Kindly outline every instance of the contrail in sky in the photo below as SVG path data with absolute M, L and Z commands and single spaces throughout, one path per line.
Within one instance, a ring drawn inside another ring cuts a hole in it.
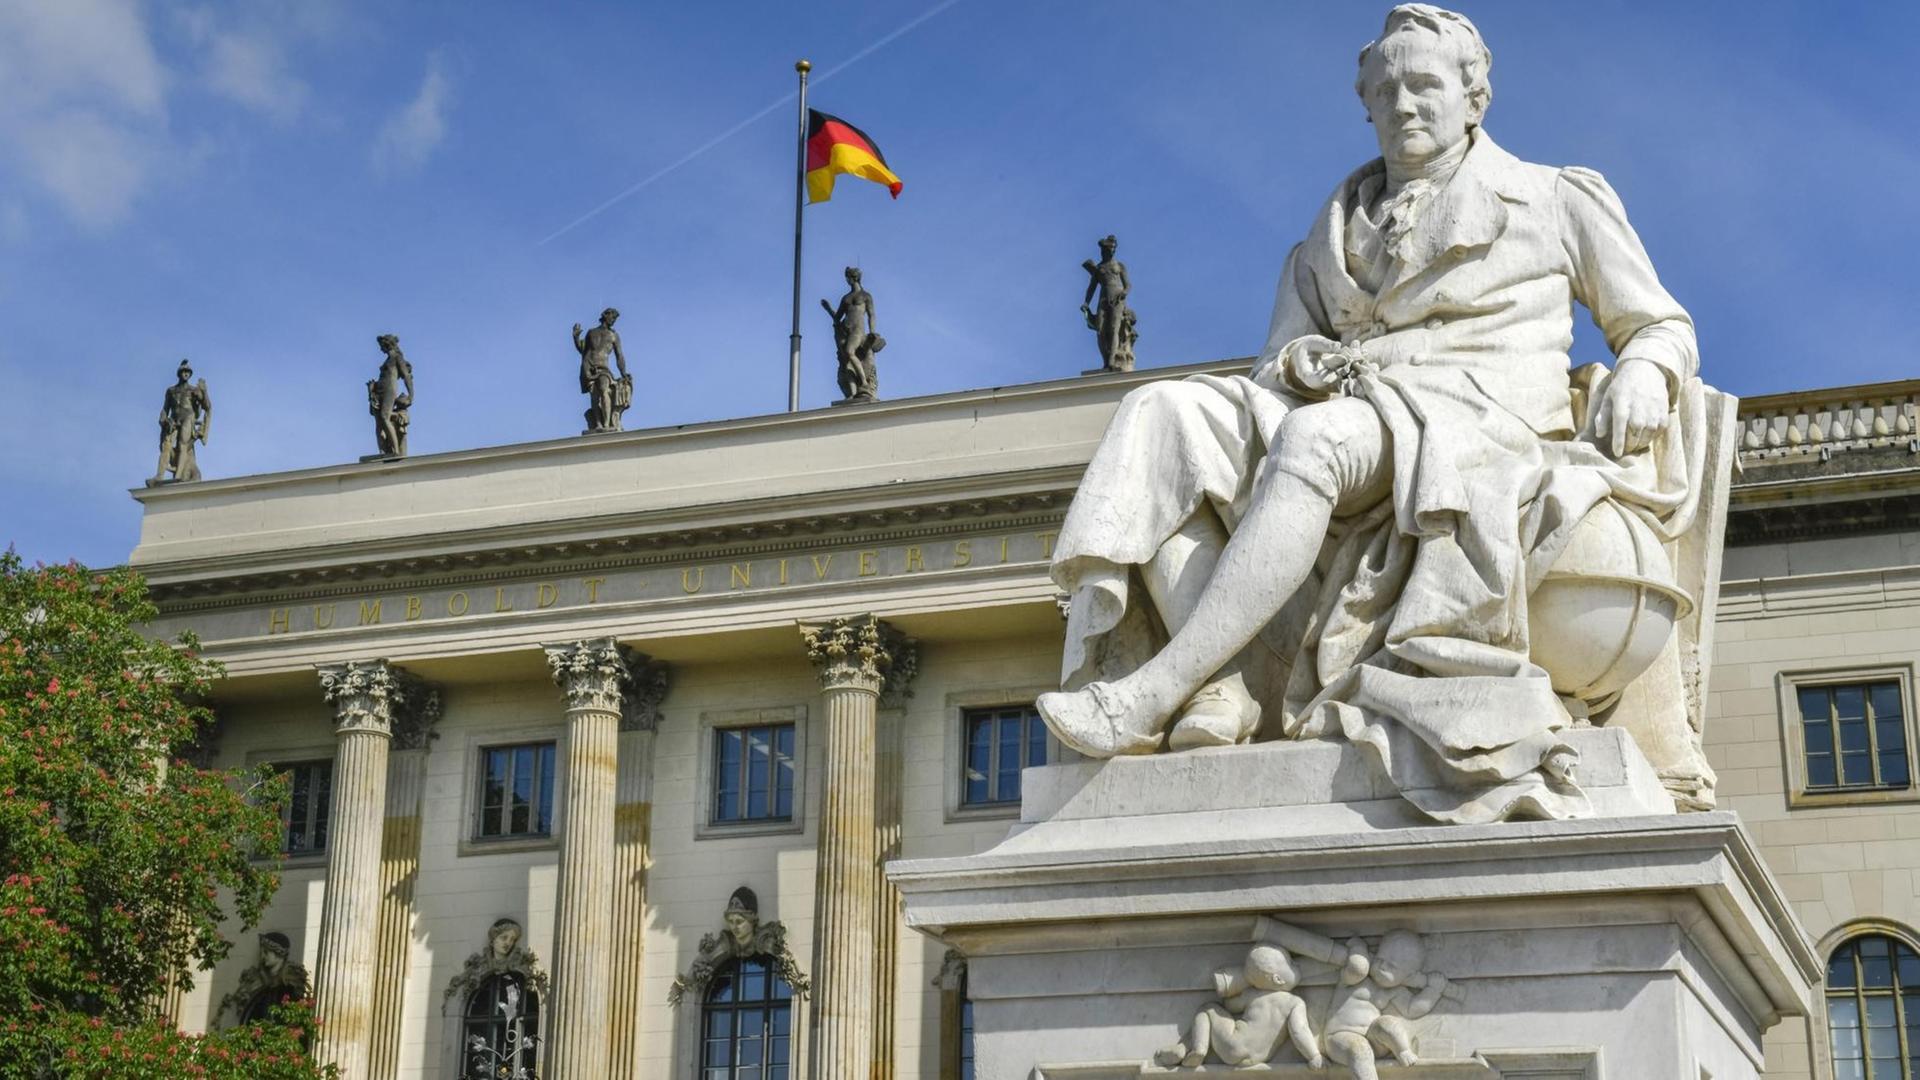
M 798 90 L 788 92 L 758 111 L 690 152 L 608 199 L 596 207 L 541 240 L 536 246 L 543 246 L 567 233 L 696 159 L 768 115 L 795 100 Z M 860 50 L 844 61 L 810 78 L 810 83 L 817 84 L 828 80 L 961 1 L 957 0 L 942 0 L 936 5 Z

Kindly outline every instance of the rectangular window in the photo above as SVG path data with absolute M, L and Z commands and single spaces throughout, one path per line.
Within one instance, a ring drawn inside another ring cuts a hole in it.
M 291 856 L 325 853 L 328 834 L 333 763 L 330 759 L 283 764 L 276 768 L 288 777 L 289 796 L 282 808 L 282 852 Z
M 476 836 L 481 839 L 550 836 L 552 831 L 553 799 L 556 747 L 553 741 L 483 748 L 480 752 L 482 761 L 479 809 Z
M 964 709 L 962 713 L 964 744 L 962 806 L 980 806 L 1015 803 L 1021 799 L 1021 769 L 1043 765 L 1048 762 L 1048 736 L 1044 722 L 1032 704 L 1005 707 Z
M 1805 768 L 1806 791 L 1810 794 L 1861 790 L 1905 790 L 1911 786 L 1907 735 L 1900 682 L 1890 681 L 1796 686 Z
M 713 787 L 715 799 L 712 818 L 714 824 L 792 820 L 793 812 L 795 772 L 795 727 L 791 723 L 714 729 Z

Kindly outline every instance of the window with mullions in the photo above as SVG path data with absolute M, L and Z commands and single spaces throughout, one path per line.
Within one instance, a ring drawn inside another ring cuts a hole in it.
M 1906 726 L 1899 681 L 1805 686 L 1797 687 L 1807 792 L 1813 793 L 1868 789 L 1901 790 L 1911 787 Z
M 538 993 L 527 985 L 527 980 L 519 973 L 505 972 L 489 977 L 468 996 L 462 1024 L 460 1080 L 535 1080 L 538 1049 L 542 1041 L 539 1031 L 540 1002 Z
M 552 831 L 555 748 L 553 741 L 509 746 L 489 747 L 481 750 L 481 786 L 476 836 L 481 839 L 549 836 Z
M 1021 794 L 1021 769 L 1048 763 L 1048 735 L 1043 719 L 1032 705 L 963 709 L 964 756 L 962 806 L 982 806 L 1020 802 Z
M 751 956 L 734 961 L 715 976 L 705 998 L 702 1020 L 701 1080 L 788 1080 L 790 1069 L 792 988 L 778 973 L 770 956 Z
M 1825 983 L 1834 1080 L 1913 1080 L 1920 1075 L 1920 955 L 1899 939 L 1877 934 L 1855 938 L 1840 945 L 1831 956 Z
M 288 776 L 289 796 L 282 806 L 281 819 L 282 852 L 290 857 L 325 853 L 328 834 L 333 763 L 330 759 L 285 764 L 277 768 Z
M 765 821 L 787 821 L 793 818 L 795 729 L 793 724 L 714 728 L 714 803 L 712 821 L 716 824 Z

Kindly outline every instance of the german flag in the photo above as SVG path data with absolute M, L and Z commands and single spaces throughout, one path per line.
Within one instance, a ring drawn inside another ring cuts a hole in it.
M 835 116 L 808 108 L 808 133 L 806 141 L 806 182 L 810 203 L 830 200 L 837 174 L 846 173 L 883 184 L 896 200 L 904 184 L 887 166 L 884 156 L 872 139 L 859 129 Z

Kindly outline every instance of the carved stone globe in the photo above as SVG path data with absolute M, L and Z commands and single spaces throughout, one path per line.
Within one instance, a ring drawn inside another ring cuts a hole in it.
M 1603 703 L 1623 690 L 1655 661 L 1677 622 L 1691 610 L 1691 599 L 1676 586 L 1671 563 L 1661 542 L 1644 521 L 1611 501 L 1603 501 L 1590 510 L 1575 528 L 1567 546 L 1529 599 L 1529 630 L 1532 660 L 1549 673 L 1556 693 L 1592 704 Z

